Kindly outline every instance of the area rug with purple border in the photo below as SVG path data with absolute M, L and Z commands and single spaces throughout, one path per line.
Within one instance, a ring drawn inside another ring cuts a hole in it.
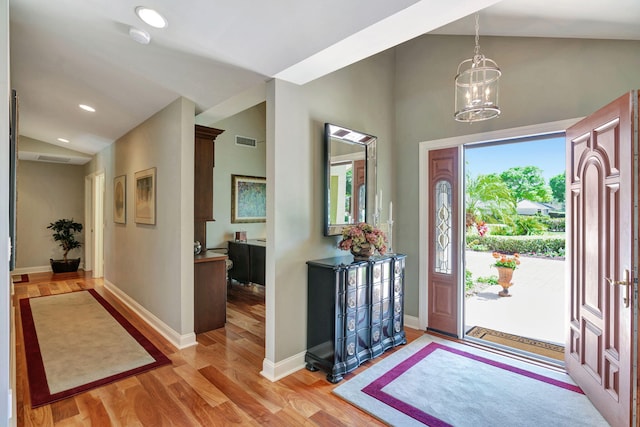
M 425 335 L 335 388 L 334 393 L 384 422 L 394 426 L 536 426 L 609 426 L 579 388 L 566 373 L 531 364 L 473 347 Z
M 170 363 L 172 362 L 122 315 L 94 290 L 88 290 L 19 300 L 31 402 L 32 407 L 45 405 L 109 383 Z

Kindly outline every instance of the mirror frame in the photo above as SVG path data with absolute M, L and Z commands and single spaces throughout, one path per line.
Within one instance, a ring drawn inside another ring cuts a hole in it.
M 323 219 L 324 235 L 329 236 L 341 235 L 344 227 L 356 223 L 346 224 L 330 224 L 330 186 L 331 176 L 330 172 L 331 168 L 331 141 L 336 140 L 346 142 L 350 144 L 357 144 L 362 145 L 365 150 L 365 221 L 371 223 L 373 220 L 370 207 L 372 208 L 371 194 L 376 194 L 377 160 L 376 147 L 377 149 L 377 137 L 363 132 L 357 131 L 333 124 L 329 123 L 325 123 L 324 128 L 324 204 L 324 215 Z

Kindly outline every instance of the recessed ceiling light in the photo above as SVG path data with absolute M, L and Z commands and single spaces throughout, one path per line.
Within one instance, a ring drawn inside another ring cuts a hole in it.
M 130 27 L 129 32 L 130 37 L 135 41 L 139 43 L 144 45 L 149 44 L 151 38 L 149 33 L 147 31 L 139 29 L 134 27 Z
M 79 104 L 79 107 L 84 110 L 90 112 L 94 112 L 96 111 L 95 108 L 92 107 L 88 105 L 84 104 Z
M 58 141 L 65 143 L 69 143 L 70 141 L 68 139 L 62 138 L 57 138 Z
M 167 25 L 167 21 L 160 13 L 153 9 L 148 8 L 143 6 L 139 6 L 134 10 L 140 19 L 149 25 L 155 28 L 165 28 Z

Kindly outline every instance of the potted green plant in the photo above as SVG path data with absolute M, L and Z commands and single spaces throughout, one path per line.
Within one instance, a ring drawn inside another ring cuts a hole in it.
M 72 259 L 68 259 L 67 257 L 70 250 L 81 247 L 82 243 L 77 240 L 74 233 L 81 232 L 83 228 L 82 224 L 76 222 L 72 219 L 60 219 L 49 224 L 50 225 L 46 227 L 54 231 L 52 236 L 56 242 L 59 242 L 59 246 L 64 250 L 63 259 L 59 260 L 50 259 L 51 266 L 54 273 L 71 272 L 77 271 L 80 262 L 80 258 Z

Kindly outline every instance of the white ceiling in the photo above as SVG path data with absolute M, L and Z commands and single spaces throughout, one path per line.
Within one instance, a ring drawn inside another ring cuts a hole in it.
M 11 86 L 17 90 L 20 102 L 20 135 L 90 154 L 96 153 L 135 126 L 180 96 L 194 100 L 198 114 L 216 117 L 216 111 L 242 93 L 260 93 L 259 87 L 272 77 L 302 84 L 425 33 L 450 34 L 474 34 L 474 11 L 480 9 L 480 35 L 598 38 L 640 40 L 640 0 L 630 0 L 440 0 L 261 0 L 148 0 L 143 5 L 159 10 L 169 21 L 165 30 L 152 29 L 134 15 L 134 8 L 142 4 L 131 0 L 12 0 L 10 4 Z M 138 44 L 127 35 L 131 25 L 146 30 L 153 37 L 149 45 Z M 97 113 L 87 113 L 77 108 L 81 102 L 94 106 Z M 70 140 L 68 144 L 57 142 L 58 136 Z

